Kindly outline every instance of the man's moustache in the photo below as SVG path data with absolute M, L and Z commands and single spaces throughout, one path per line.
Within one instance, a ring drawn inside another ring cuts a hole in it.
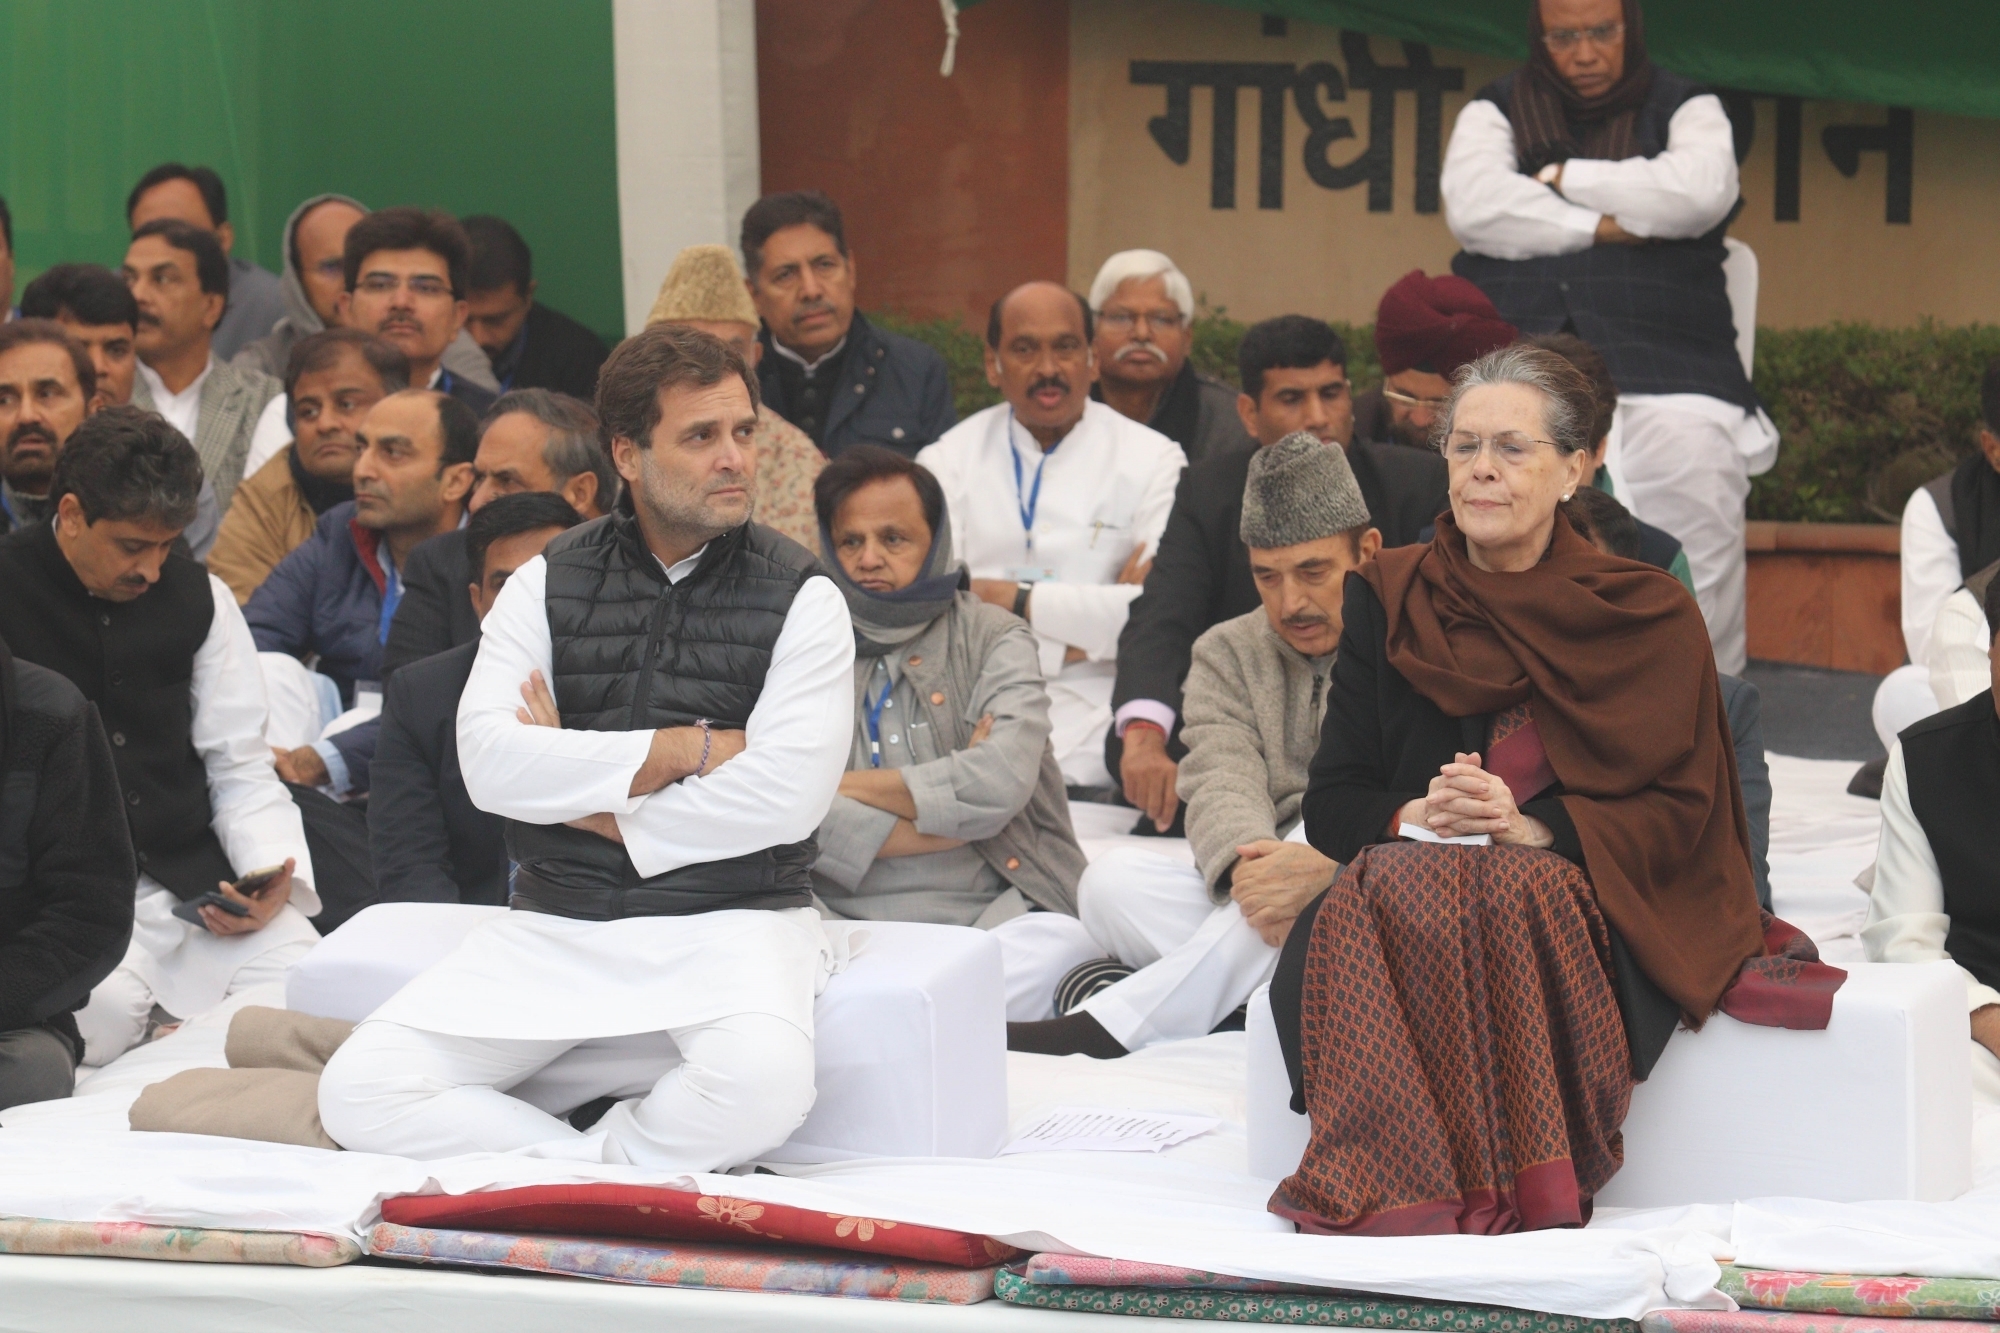
M 1031 396 L 1048 387 L 1053 387 L 1065 393 L 1069 392 L 1071 387 L 1065 378 L 1058 376 L 1051 376 L 1037 379 L 1028 386 L 1027 393 Z
M 39 442 L 53 449 L 57 442 L 52 433 L 46 428 L 40 425 L 22 424 L 10 432 L 5 442 L 7 452 L 11 453 L 19 443 L 31 440 Z
M 1304 630 L 1324 626 L 1330 623 L 1330 617 L 1322 615 L 1311 617 L 1297 617 L 1287 618 L 1282 622 L 1286 627 L 1298 630 Z
M 1122 347 L 1112 356 L 1114 361 L 1123 361 L 1143 356 L 1163 363 L 1167 359 L 1164 353 L 1154 345 L 1144 342 L 1133 342 Z

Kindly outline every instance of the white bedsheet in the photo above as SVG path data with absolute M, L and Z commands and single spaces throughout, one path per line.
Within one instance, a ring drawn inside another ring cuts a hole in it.
M 798 1206 L 959 1228 L 1034 1246 L 1425 1298 L 1510 1305 L 1583 1316 L 1632 1318 L 1668 1304 L 1728 1308 L 1713 1288 L 1717 1261 L 1733 1258 L 1794 1268 L 2000 1276 L 2000 1111 L 1978 1120 L 1978 1185 L 1955 1204 L 1834 1205 L 1804 1200 L 1750 1200 L 1736 1206 L 1626 1212 L 1604 1209 L 1589 1228 L 1503 1237 L 1335 1238 L 1300 1236 L 1264 1208 L 1273 1183 L 1246 1174 L 1241 1034 L 1159 1046 L 1115 1062 L 1016 1054 L 1009 1057 L 1011 1128 L 1018 1129 L 1056 1103 L 1184 1111 L 1219 1117 L 1223 1127 L 1159 1154 L 1042 1153 L 995 1159 L 872 1160 L 780 1169 L 786 1174 L 664 1178 L 634 1167 L 593 1167 L 484 1154 L 437 1163 L 191 1136 L 129 1133 L 124 1113 L 142 1086 L 179 1068 L 221 1064 L 228 1009 L 277 998 L 251 993 L 84 1079 L 74 1100 L 13 1109 L 0 1117 L 0 1214 L 298 1230 L 359 1237 L 379 1216 L 379 1199 L 395 1193 L 595 1180 L 671 1184 Z M 1865 899 L 1849 882 L 1874 853 L 1874 804 L 1843 794 L 1852 765 L 1774 757 L 1773 878 L 1779 914 L 1812 932 L 1835 962 L 1851 945 Z M 169 1287 L 216 1293 L 264 1291 L 353 1291 L 357 1310 L 395 1307 L 365 1295 L 393 1279 L 383 1270 L 151 1276 L 195 1266 L 121 1264 L 107 1289 L 157 1300 Z M 784 1303 L 787 1319 L 870 1327 L 956 1327 L 1031 1312 L 927 1307 L 921 1314 L 848 1302 Z M 696 1310 L 742 1315 L 713 1327 L 780 1327 L 749 1315 L 750 1303 L 778 1299 L 679 1291 L 650 1294 L 665 1318 L 693 1318 Z M 77 1261 L 4 1258 L 12 1292 L 75 1290 Z M 486 1291 L 455 1274 L 393 1274 L 472 1310 Z M 1128 810 L 1077 822 L 1087 847 L 1117 838 Z M 625 1295 L 578 1297 L 610 1311 Z M 1759 1114 L 1755 1089 L 1745 1089 L 1743 1115 Z M 1059 1315 L 1033 1310 L 1041 1328 Z M 511 1315 L 481 1323 L 501 1331 Z

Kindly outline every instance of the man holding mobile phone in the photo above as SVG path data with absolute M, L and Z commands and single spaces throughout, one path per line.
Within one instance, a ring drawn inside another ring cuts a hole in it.
M 302 816 L 275 772 L 263 735 L 266 705 L 254 644 L 234 597 L 224 584 L 172 547 L 191 518 L 202 481 L 200 461 L 185 436 L 158 415 L 126 407 L 102 410 L 78 427 L 55 464 L 49 521 L 0 537 L 0 632 L 19 658 L 63 675 L 97 708 L 107 735 L 139 873 L 131 944 L 76 1018 L 88 1063 L 101 1065 L 141 1040 L 155 1005 L 178 1017 L 189 1017 L 252 985 L 278 979 L 318 938 L 307 918 L 320 912 Z M 259 867 L 277 868 L 262 884 L 237 882 Z M 201 903 L 177 918 L 176 906 Z

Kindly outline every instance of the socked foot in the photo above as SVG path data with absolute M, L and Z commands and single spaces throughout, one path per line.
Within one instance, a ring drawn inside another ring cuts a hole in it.
M 1116 1059 L 1130 1053 L 1087 1012 L 1074 1012 L 1055 1019 L 1036 1022 L 1011 1022 L 1007 1024 L 1007 1046 L 1010 1051 L 1056 1055 L 1082 1054 L 1097 1059 Z

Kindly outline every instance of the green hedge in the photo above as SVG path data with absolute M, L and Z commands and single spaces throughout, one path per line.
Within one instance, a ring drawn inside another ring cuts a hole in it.
M 1911 490 L 1973 452 L 1978 420 L 1978 384 L 1984 368 L 2000 358 L 2000 325 L 1950 327 L 1927 323 L 1911 328 L 1881 328 L 1854 323 L 1758 332 L 1754 381 L 1784 439 L 1774 469 L 1753 481 L 1748 512 L 1753 519 L 1834 522 L 1896 522 Z M 937 347 L 951 369 L 956 404 L 961 417 L 999 401 L 983 375 L 983 337 L 954 320 L 920 321 L 871 313 L 871 319 Z M 1246 326 L 1220 310 L 1204 309 L 1195 324 L 1193 359 L 1199 371 L 1235 383 L 1235 353 Z M 1369 326 L 1335 324 L 1348 345 L 1350 375 L 1363 390 L 1381 379 Z

